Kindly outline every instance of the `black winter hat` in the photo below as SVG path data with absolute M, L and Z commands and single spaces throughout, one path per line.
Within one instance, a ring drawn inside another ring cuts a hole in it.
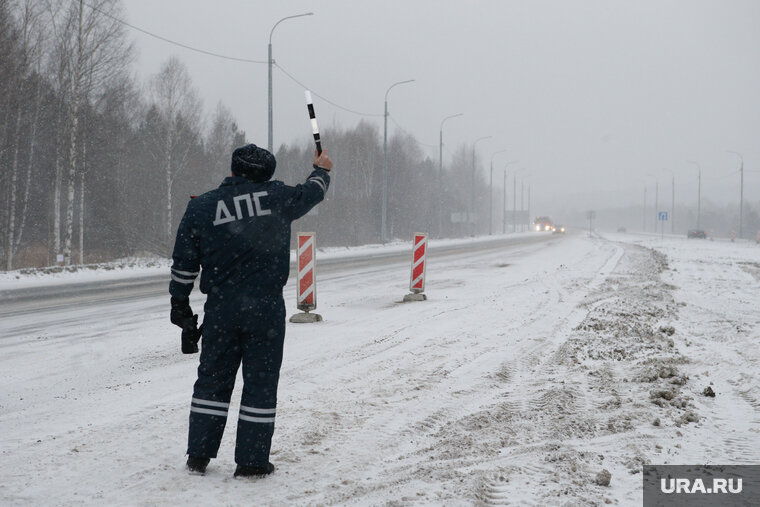
M 255 182 L 263 182 L 267 181 L 273 176 L 276 166 L 276 161 L 274 156 L 267 150 L 258 147 L 254 144 L 249 144 L 238 148 L 233 151 L 231 162 L 231 172 L 236 176 L 243 176 Z

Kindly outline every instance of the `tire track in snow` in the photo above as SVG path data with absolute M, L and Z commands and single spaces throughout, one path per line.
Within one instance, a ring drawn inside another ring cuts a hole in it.
M 491 290 L 486 299 L 496 307 L 506 304 L 502 296 L 511 285 L 523 289 L 526 283 L 536 288 L 537 300 L 524 302 L 531 308 L 521 316 L 519 321 L 475 335 L 469 330 L 482 327 L 482 323 L 475 321 L 483 296 L 471 302 L 459 300 L 452 309 L 450 303 L 430 301 L 414 306 L 400 305 L 387 308 L 378 319 L 383 320 L 382 328 L 386 330 L 401 317 L 403 324 L 371 341 L 360 340 L 326 360 L 316 357 L 307 361 L 308 367 L 338 372 L 341 382 L 325 389 L 311 391 L 309 405 L 314 406 L 330 403 L 339 417 L 334 417 L 327 411 L 316 411 L 300 426 L 317 428 L 306 446 L 316 447 L 317 457 L 341 456 L 341 462 L 352 463 L 352 469 L 331 474 L 327 482 L 335 484 L 337 492 L 326 492 L 315 497 L 305 485 L 303 495 L 311 501 L 327 504 L 346 501 L 346 490 L 353 495 L 367 494 L 365 475 L 374 477 L 372 491 L 405 483 L 399 476 L 414 480 L 419 454 L 414 450 L 439 443 L 436 436 L 440 428 L 480 410 L 482 405 L 493 401 L 489 389 L 506 355 L 513 356 L 511 334 L 523 327 L 529 328 L 547 317 L 560 296 L 536 275 L 527 280 L 509 282 Z M 468 279 L 471 263 L 453 260 L 446 266 L 447 282 L 455 291 L 458 284 L 448 282 L 461 278 L 466 284 L 479 283 Z M 415 326 L 433 327 L 435 338 L 421 340 L 416 337 Z M 334 400 L 337 386 L 351 390 L 354 401 Z M 445 299 L 445 291 L 431 284 L 429 290 L 440 298 Z M 408 308 L 414 308 L 413 325 L 403 315 Z M 497 253 L 485 256 L 484 263 L 504 256 Z M 507 269 L 503 273 L 512 277 L 516 271 Z M 301 456 L 301 466 L 311 459 Z M 535 353 L 540 354 L 540 344 L 535 344 Z M 377 479 L 387 477 L 387 485 Z M 282 377 L 287 379 L 291 372 L 285 372 Z M 525 339 L 531 346 L 535 340 Z M 368 385 L 367 378 L 376 379 Z M 492 396 L 502 396 L 497 390 Z M 300 430 L 292 428 L 294 436 Z M 447 309 L 443 314 L 439 305 Z
M 560 406 L 567 412 L 575 402 L 576 391 L 582 391 L 580 387 L 570 386 L 564 389 L 548 393 L 538 403 L 527 397 L 513 397 L 501 390 L 491 388 L 489 396 L 484 394 L 481 386 L 477 403 L 460 405 L 460 410 L 448 410 L 444 407 L 421 419 L 413 428 L 413 432 L 423 432 L 417 451 L 398 458 L 412 463 L 403 465 L 392 476 L 397 477 L 405 470 L 411 474 L 415 472 L 450 479 L 462 469 L 468 467 L 477 467 L 499 458 L 498 447 L 510 447 L 521 435 L 508 429 L 518 413 L 532 404 L 538 404 L 533 411 Z M 517 377 L 534 378 L 535 370 L 547 362 L 546 353 L 547 343 L 561 338 L 562 332 L 567 333 L 578 321 L 582 320 L 587 310 L 579 309 L 572 303 L 566 303 L 569 314 L 551 328 L 550 332 L 526 337 L 518 342 L 519 350 L 510 350 L 513 361 L 493 363 L 489 373 L 485 378 L 491 386 L 497 379 L 509 381 Z M 542 287 L 548 288 L 546 299 L 541 303 L 549 303 L 541 313 L 532 314 L 526 321 L 528 329 L 553 314 L 565 295 L 548 281 L 552 278 L 538 276 L 533 282 Z M 597 275 L 579 285 L 594 288 L 602 282 L 607 273 L 613 269 L 622 254 L 622 249 L 612 248 Z M 496 438 L 498 445 L 482 444 L 468 437 L 471 429 L 489 431 L 495 427 L 502 428 L 507 432 Z M 493 499 L 502 498 L 492 483 L 487 487 L 485 497 Z M 577 304 L 582 299 L 583 291 L 578 291 Z
M 502 366 L 501 371 L 510 401 L 499 403 L 485 410 L 481 419 L 490 420 L 492 427 L 508 427 L 511 434 L 517 436 L 505 444 L 489 435 L 480 435 L 481 439 L 498 448 L 502 444 L 499 455 L 490 457 L 481 455 L 482 461 L 463 462 L 459 465 L 468 470 L 469 475 L 482 477 L 473 484 L 474 498 L 485 505 L 516 504 L 545 504 L 554 493 L 548 493 L 538 501 L 501 493 L 511 489 L 513 493 L 528 481 L 532 491 L 556 491 L 558 495 L 570 493 L 569 499 L 585 495 L 584 488 L 561 477 L 589 474 L 588 467 L 597 461 L 591 455 L 580 450 L 584 442 L 595 439 L 609 431 L 595 415 L 598 401 L 593 393 L 601 385 L 589 382 L 588 375 L 577 370 L 562 347 L 564 339 L 572 338 L 580 324 L 590 314 L 604 308 L 612 299 L 595 296 L 576 299 L 577 305 L 555 329 L 554 340 L 539 340 L 534 352 L 523 351 L 521 360 Z M 603 285 L 616 268 L 623 254 L 622 247 L 617 247 L 597 275 L 586 284 L 590 292 L 598 288 L 603 293 L 609 291 Z M 493 477 L 506 477 L 505 481 L 494 481 Z M 474 427 L 471 418 L 464 426 Z M 580 300 L 591 300 L 585 304 Z

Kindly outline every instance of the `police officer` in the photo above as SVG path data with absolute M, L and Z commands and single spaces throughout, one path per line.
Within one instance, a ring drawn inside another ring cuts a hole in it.
M 314 155 L 313 171 L 304 183 L 293 187 L 272 179 L 277 161 L 269 151 L 250 144 L 233 150 L 231 164 L 232 177 L 226 177 L 220 186 L 190 201 L 179 227 L 174 248 L 169 291 L 171 295 L 171 322 L 182 328 L 182 352 L 197 352 L 197 343 L 202 333 L 202 350 L 190 409 L 187 468 L 194 473 L 203 474 L 211 458 L 216 458 L 226 422 L 237 371 L 242 360 L 244 382 L 238 421 L 235 454 L 235 477 L 262 476 L 275 471 L 269 457 L 276 412 L 276 396 L 283 351 L 285 327 L 285 310 L 282 292 L 289 273 L 291 222 L 301 217 L 323 200 L 329 184 L 332 162 L 325 152 Z M 200 329 L 189 303 L 189 296 L 199 273 L 201 292 L 207 294 L 203 323 Z

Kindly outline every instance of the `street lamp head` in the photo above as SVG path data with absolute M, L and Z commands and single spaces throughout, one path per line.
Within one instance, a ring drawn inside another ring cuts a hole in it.
M 492 138 L 493 137 L 489 135 L 489 136 L 480 137 L 473 142 L 473 150 L 477 143 L 480 142 L 480 141 Z
M 281 19 L 275 23 L 270 32 L 269 40 L 269 44 L 271 45 L 272 37 L 274 30 L 281 22 L 286 20 L 289 19 L 307 16 L 310 16 L 314 14 L 313 12 L 306 12 L 308 13 L 304 13 L 296 15 L 288 16 Z
M 730 150 L 726 150 L 726 152 L 734 154 L 738 156 L 739 156 L 740 159 L 743 165 L 743 156 L 739 153 L 735 151 Z
M 497 154 L 499 154 L 508 151 L 507 149 L 501 149 L 503 150 L 499 150 L 493 153 L 491 159 L 491 165 L 493 164 L 493 160 Z
M 385 101 L 387 102 L 388 93 L 389 93 L 392 88 L 398 85 L 414 82 L 416 80 L 414 79 L 409 79 L 411 80 L 400 81 L 393 84 L 388 88 L 385 94 Z
M 464 113 L 459 113 L 445 117 L 441 122 L 439 131 L 440 130 L 442 130 L 444 122 L 445 122 L 449 119 L 456 117 L 463 116 Z

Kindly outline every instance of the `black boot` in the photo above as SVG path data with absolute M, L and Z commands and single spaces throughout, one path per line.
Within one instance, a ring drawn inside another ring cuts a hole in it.
M 192 456 L 188 456 L 187 462 L 186 466 L 191 473 L 199 474 L 201 475 L 205 474 L 207 466 L 211 460 L 209 458 Z
M 256 477 L 268 475 L 275 471 L 275 466 L 271 463 L 269 463 L 265 466 L 251 466 L 237 465 L 236 469 L 234 473 L 234 477 Z

